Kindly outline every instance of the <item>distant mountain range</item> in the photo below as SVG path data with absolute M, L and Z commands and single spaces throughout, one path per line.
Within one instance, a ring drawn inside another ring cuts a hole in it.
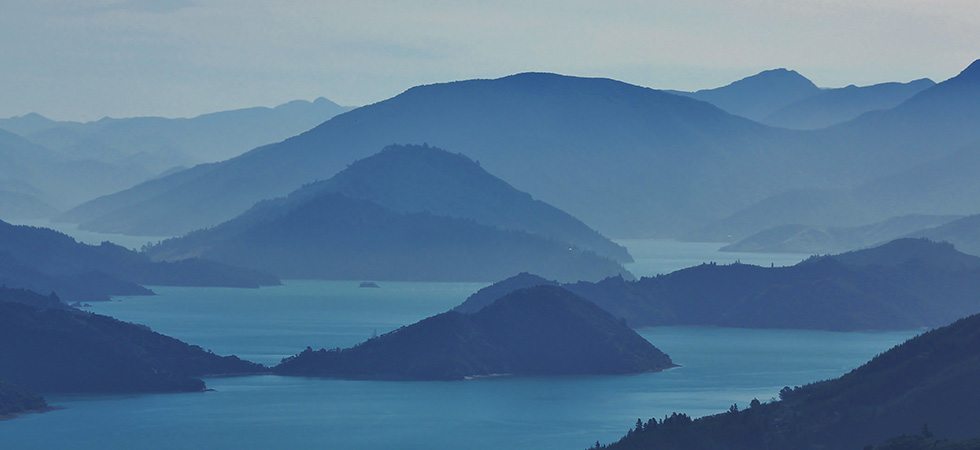
M 213 113 L 185 119 L 146 117 L 115 119 L 107 118 L 92 122 L 55 121 L 37 114 L 32 114 L 0 120 L 0 219 L 31 219 L 52 216 L 83 201 L 123 189 L 179 167 L 227 159 L 259 145 L 276 142 L 306 130 L 348 109 L 321 98 L 312 102 L 295 101 L 273 108 L 253 108 Z
M 841 88 L 818 88 L 812 81 L 795 71 L 784 69 L 766 70 L 719 88 L 699 90 L 695 92 L 669 91 L 710 103 L 730 113 L 772 126 L 794 129 L 819 129 L 846 122 L 868 112 L 893 108 L 920 92 L 934 85 L 933 80 L 921 79 L 906 83 L 889 82 L 868 86 L 851 85 Z
M 842 124 L 810 132 L 772 128 L 730 114 L 695 99 L 609 80 L 531 73 L 490 80 L 473 80 L 416 87 L 390 99 L 342 114 L 305 133 L 222 162 L 181 171 L 84 204 L 61 217 L 89 230 L 132 234 L 175 235 L 227 221 L 260 200 L 284 195 L 308 183 L 328 178 L 351 163 L 393 143 L 428 143 L 462 152 L 515 187 L 572 214 L 606 234 L 616 236 L 681 236 L 708 223 L 719 221 L 765 199 L 797 190 L 822 190 L 866 184 L 946 158 L 970 142 L 980 142 L 980 78 L 980 62 L 954 78 L 921 90 L 893 109 L 866 113 Z M 855 225 L 918 211 L 894 211 L 879 218 L 874 207 L 859 223 L 837 225 Z M 933 214 L 966 214 L 962 211 L 923 212 Z M 761 227 L 742 232 L 737 238 L 758 231 Z M 938 180 L 921 180 L 939 187 Z
M 948 241 L 937 236 L 930 236 L 913 233 L 952 222 L 961 216 L 906 215 L 871 224 L 854 227 L 815 227 L 804 225 L 782 225 L 766 229 L 727 246 L 722 247 L 720 251 L 737 252 L 759 252 L 776 253 L 780 252 L 822 254 L 835 253 L 877 245 L 899 238 L 908 236 L 927 237 L 935 241 Z M 958 250 L 980 255 L 957 246 Z
M 980 441 L 959 444 L 943 440 L 975 438 L 980 434 L 980 410 L 972 406 L 980 402 L 980 392 L 975 385 L 980 376 L 980 315 L 974 315 L 910 340 L 876 357 L 866 364 L 839 378 L 792 389 L 787 386 L 780 394 L 781 400 L 734 407 L 728 412 L 693 420 L 683 414 L 675 414 L 662 420 L 651 420 L 636 427 L 623 439 L 604 448 L 612 450 L 652 449 L 675 450 L 745 450 L 772 449 L 801 450 L 818 448 L 899 450 L 954 449 L 964 450 L 975 449 Z M 884 443 L 887 439 L 901 435 L 907 436 Z
M 488 281 L 521 271 L 534 271 L 563 280 L 598 279 L 619 274 L 632 276 L 615 261 L 597 254 L 628 260 L 630 254 L 576 219 L 507 185 L 464 157 L 429 147 L 392 147 L 356 163 L 330 179 L 301 188 L 286 197 L 261 202 L 234 220 L 160 243 L 147 249 L 147 254 L 160 261 L 197 257 L 254 268 L 288 278 L 404 280 L 455 280 Z
M 149 295 L 153 293 L 142 285 L 218 286 L 253 287 L 278 284 L 279 280 L 273 276 L 253 270 L 197 259 L 188 259 L 171 262 L 154 262 L 144 255 L 107 242 L 95 246 L 79 243 L 67 235 L 49 229 L 11 225 L 0 220 L 0 285 L 28 289 L 46 294 L 54 292 L 66 301 L 108 300 L 111 295 Z
M 942 325 L 964 316 L 980 312 L 980 258 L 958 252 L 949 244 L 940 244 L 921 239 L 900 239 L 878 247 L 831 256 L 814 257 L 790 267 L 761 267 L 737 263 L 729 265 L 704 264 L 668 274 L 631 282 L 618 278 L 610 278 L 597 283 L 581 282 L 561 285 L 635 327 L 654 326 L 716 326 L 731 327 L 844 330 L 903 329 Z M 523 273 L 477 293 L 455 309 L 471 313 L 479 310 L 493 297 L 509 290 L 555 282 Z
M 197 347 L 153 332 L 144 326 L 132 324 L 66 307 L 50 308 L 31 305 L 29 301 L 11 302 L 5 301 L 9 295 L 24 297 L 24 292 L 12 292 L 0 287 L 0 362 L 0 380 L 43 393 L 191 392 L 204 390 L 204 382 L 197 377 L 208 375 L 238 374 L 261 372 L 264 367 L 232 357 L 221 357 Z
M 674 366 L 669 357 L 625 325 L 591 303 L 559 287 L 541 286 L 508 293 L 475 314 L 465 314 L 453 311 L 437 315 L 344 350 L 307 350 L 282 362 L 274 370 L 279 374 L 364 379 L 451 380 L 482 376 L 505 375 L 563 375 L 636 373 L 663 370 Z
M 730 113 L 751 119 L 761 123 L 774 112 L 803 100 L 819 95 L 822 91 L 813 82 L 795 71 L 783 68 L 764 71 L 755 75 L 741 79 L 725 86 L 717 88 L 700 90 L 695 92 L 670 91 L 710 103 Z
M 255 107 L 210 113 L 188 118 L 141 117 L 123 118 L 105 118 L 90 122 L 58 121 L 49 119 L 36 113 L 0 120 L 0 128 L 22 136 L 33 142 L 75 159 L 90 159 L 126 165 L 140 165 L 152 172 L 158 173 L 174 167 L 228 159 L 260 145 L 276 142 L 307 130 L 351 108 L 338 105 L 322 97 L 312 101 L 296 100 L 274 107 Z

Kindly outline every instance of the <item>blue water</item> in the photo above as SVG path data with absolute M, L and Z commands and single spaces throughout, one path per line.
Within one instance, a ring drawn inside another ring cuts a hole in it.
M 635 261 L 623 266 L 638 277 L 664 274 L 703 263 L 714 262 L 720 264 L 729 264 L 737 261 L 742 263 L 763 266 L 786 266 L 793 265 L 810 256 L 809 254 L 786 253 L 758 253 L 724 252 L 718 250 L 727 243 L 693 242 L 685 242 L 666 239 L 625 239 L 615 241 L 628 248 Z
M 206 379 L 212 393 L 113 396 L 52 396 L 49 402 L 63 409 L 0 422 L 0 448 L 7 449 L 443 449 L 583 449 L 598 440 L 607 442 L 620 436 L 637 419 L 683 411 L 697 416 L 722 411 L 735 402 L 745 406 L 752 398 L 769 399 L 784 385 L 795 385 L 837 376 L 916 333 L 912 332 L 855 333 L 679 327 L 640 329 L 640 333 L 683 366 L 661 373 L 619 376 L 482 379 L 456 382 L 377 382 L 258 376 Z M 155 288 L 155 297 L 129 297 L 93 306 L 92 311 L 151 326 L 156 330 L 224 354 L 233 353 L 263 363 L 273 363 L 306 347 L 343 347 L 450 308 L 483 285 L 471 283 L 381 283 L 381 289 L 359 289 L 356 282 L 290 281 L 284 286 L 259 289 Z M 645 267 L 654 270 L 670 266 L 671 262 L 647 260 Z M 698 259 L 695 248 L 674 265 Z M 659 243 L 674 247 L 680 255 L 684 244 Z

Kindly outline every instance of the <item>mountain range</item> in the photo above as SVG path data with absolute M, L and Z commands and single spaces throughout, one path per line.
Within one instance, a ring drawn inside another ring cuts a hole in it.
M 539 286 L 509 293 L 474 314 L 451 311 L 434 316 L 344 350 L 307 350 L 282 362 L 274 370 L 279 374 L 364 379 L 453 380 L 483 376 L 506 375 L 565 375 L 634 373 L 663 370 L 674 366 L 669 357 L 625 325 L 591 303 L 559 287 Z
M 627 260 L 629 253 L 574 218 L 507 185 L 464 157 L 427 146 L 391 147 L 374 156 L 358 161 L 329 180 L 308 185 L 282 198 L 263 201 L 233 220 L 149 247 L 145 252 L 155 259 L 165 261 L 198 257 L 253 268 L 286 278 L 489 281 L 519 271 L 536 271 L 562 280 L 597 279 L 619 274 L 632 276 L 615 261 L 597 253 Z
M 867 113 L 847 122 L 819 130 L 805 131 L 772 128 L 727 113 L 710 104 L 687 97 L 610 80 L 537 73 L 520 74 L 493 80 L 472 80 L 415 87 L 388 100 L 341 114 L 309 131 L 277 144 L 261 147 L 233 159 L 181 171 L 81 205 L 61 217 L 90 230 L 134 234 L 173 235 L 227 221 L 260 200 L 284 195 L 310 182 L 329 178 L 351 163 L 393 143 L 427 143 L 459 151 L 515 187 L 572 214 L 606 234 L 616 236 L 681 236 L 696 228 L 731 215 L 767 198 L 796 190 L 857 186 L 941 159 L 980 138 L 976 120 L 980 115 L 980 62 L 951 79 L 922 90 L 893 109 Z M 867 220 L 863 223 L 916 211 L 901 211 Z
M 939 236 L 932 236 L 914 233 L 955 221 L 961 216 L 927 215 L 905 215 L 870 224 L 854 227 L 816 227 L 797 224 L 777 226 L 763 230 L 732 244 L 722 247 L 720 251 L 737 252 L 761 252 L 776 253 L 783 252 L 819 254 L 836 253 L 854 249 L 858 249 L 880 244 L 899 238 L 908 236 L 927 237 L 935 241 L 949 241 Z M 969 251 L 957 245 L 959 250 L 980 256 L 978 253 Z

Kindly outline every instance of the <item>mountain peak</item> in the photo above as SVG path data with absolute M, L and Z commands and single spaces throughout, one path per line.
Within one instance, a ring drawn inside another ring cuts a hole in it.
M 972 63 L 959 74 L 954 78 L 960 79 L 964 79 L 980 81 L 980 58 Z

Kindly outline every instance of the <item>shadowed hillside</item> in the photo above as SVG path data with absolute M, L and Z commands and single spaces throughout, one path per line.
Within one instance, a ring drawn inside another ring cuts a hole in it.
M 555 375 L 632 373 L 663 370 L 674 366 L 670 358 L 626 326 L 592 304 L 561 288 L 546 286 L 521 290 L 508 294 L 482 310 L 471 315 L 452 311 L 437 315 L 347 349 L 305 351 L 282 362 L 274 371 L 280 374 L 345 378 L 434 380 L 455 380 L 479 376 L 502 375 Z

